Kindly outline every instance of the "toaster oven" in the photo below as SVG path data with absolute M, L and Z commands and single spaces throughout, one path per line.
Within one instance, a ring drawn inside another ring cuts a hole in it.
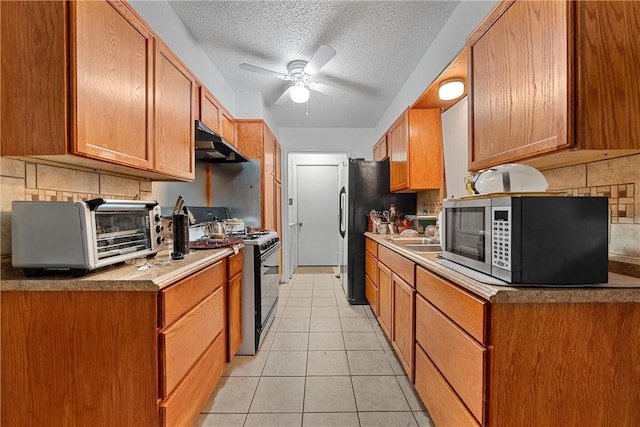
M 12 265 L 17 268 L 22 268 L 27 276 L 32 277 L 40 275 L 45 270 L 67 270 L 77 278 L 92 270 L 133 258 L 154 256 L 162 247 L 162 219 L 158 203 L 154 201 L 124 200 L 112 200 L 99 198 L 87 201 L 64 202 L 48 201 L 13 201 L 12 206 Z

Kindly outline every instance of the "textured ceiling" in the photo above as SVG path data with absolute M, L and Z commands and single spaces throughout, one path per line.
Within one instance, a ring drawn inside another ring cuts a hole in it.
M 235 92 L 261 92 L 276 125 L 286 127 L 374 127 L 397 94 L 457 5 L 456 1 L 296 1 L 169 1 L 170 5 Z M 265 75 L 239 69 L 239 63 L 247 63 L 286 74 L 288 62 L 295 60 L 308 60 L 322 43 L 334 48 L 337 53 L 314 77 L 315 81 L 347 88 L 347 94 L 336 97 L 312 91 L 308 105 L 309 115 L 305 115 L 306 105 L 297 103 L 294 111 L 290 102 L 277 107 L 273 103 L 287 87 L 287 82 Z

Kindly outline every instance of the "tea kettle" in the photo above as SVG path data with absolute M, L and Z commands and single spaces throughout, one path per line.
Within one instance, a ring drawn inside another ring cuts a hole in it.
M 213 221 L 202 225 L 202 229 L 204 236 L 209 237 L 215 239 L 224 239 L 226 232 L 224 223 L 217 221 Z
M 471 182 L 471 186 L 476 194 L 483 194 L 509 192 L 542 192 L 546 191 L 548 187 L 548 183 L 543 174 L 536 169 L 530 166 L 522 164 L 504 164 L 489 169 L 478 172 L 474 175 Z

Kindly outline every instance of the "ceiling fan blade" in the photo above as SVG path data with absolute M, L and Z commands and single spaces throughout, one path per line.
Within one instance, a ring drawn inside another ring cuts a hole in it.
M 284 74 L 270 70 L 245 63 L 242 63 L 238 65 L 241 69 L 258 73 L 267 75 L 278 78 L 282 80 L 287 80 L 288 76 Z
M 335 56 L 336 52 L 333 48 L 327 45 L 321 45 L 308 62 L 304 68 L 303 72 L 309 75 L 313 75 L 321 69 L 329 60 Z
M 329 95 L 336 96 L 342 96 L 349 92 L 345 89 L 339 87 L 326 84 L 317 82 L 310 82 L 309 89 L 322 93 Z
M 290 94 L 291 86 L 287 88 L 282 94 L 274 103 L 274 104 L 279 105 L 285 104 L 286 102 L 290 100 Z

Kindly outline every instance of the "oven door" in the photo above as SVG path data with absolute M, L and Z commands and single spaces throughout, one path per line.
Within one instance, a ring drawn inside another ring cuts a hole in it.
M 442 257 L 486 274 L 491 274 L 491 199 L 485 198 L 478 200 L 451 200 L 443 202 L 443 220 L 444 236 Z
M 274 315 L 276 311 L 279 292 L 279 276 L 280 268 L 279 264 L 280 256 L 280 242 L 260 255 L 259 277 L 260 301 L 256 303 L 260 308 L 259 312 L 261 316 L 256 316 L 256 323 L 257 335 L 259 335 L 268 328 L 269 322 Z

